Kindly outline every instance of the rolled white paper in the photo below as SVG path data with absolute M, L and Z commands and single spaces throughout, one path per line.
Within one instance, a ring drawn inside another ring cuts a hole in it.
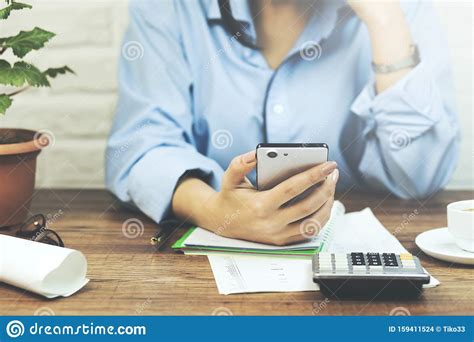
M 44 296 L 48 298 L 52 298 L 60 296 L 66 297 L 71 295 L 76 292 L 88 283 L 89 279 L 86 278 L 87 268 L 87 261 L 84 255 L 80 251 L 50 245 L 4 235 L 0 235 L 0 281 Z

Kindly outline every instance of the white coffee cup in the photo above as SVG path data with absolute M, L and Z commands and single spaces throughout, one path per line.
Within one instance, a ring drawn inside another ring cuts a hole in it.
M 474 200 L 466 200 L 464 201 L 454 202 L 448 205 L 447 208 L 448 230 L 453 237 L 457 245 L 462 249 L 474 253 L 474 209 Z

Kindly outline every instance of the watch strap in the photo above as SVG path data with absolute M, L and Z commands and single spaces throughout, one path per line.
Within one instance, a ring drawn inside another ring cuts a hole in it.
M 411 45 L 411 55 L 395 63 L 391 64 L 377 64 L 372 61 L 372 68 L 375 73 L 384 74 L 395 72 L 403 69 L 410 68 L 417 66 L 421 61 L 419 50 L 417 45 Z

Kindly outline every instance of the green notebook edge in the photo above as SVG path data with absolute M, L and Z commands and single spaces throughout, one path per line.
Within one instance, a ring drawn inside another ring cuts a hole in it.
M 191 234 L 197 227 L 191 227 L 184 235 L 175 242 L 172 246 L 173 249 L 178 249 L 185 248 L 184 243 L 184 242 Z
M 274 251 L 256 250 L 252 250 L 232 248 L 206 247 L 192 247 L 183 245 L 185 241 L 197 227 L 192 227 L 180 238 L 172 245 L 172 248 L 175 249 L 199 250 L 203 251 L 207 250 L 212 251 L 228 252 L 237 253 L 256 254 L 277 255 L 301 255 L 306 256 L 315 254 L 321 252 L 324 246 L 324 241 L 318 248 L 305 250 L 288 250 L 284 251 L 280 250 Z

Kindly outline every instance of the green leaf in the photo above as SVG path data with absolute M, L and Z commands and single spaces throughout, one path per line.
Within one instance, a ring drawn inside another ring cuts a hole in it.
M 0 60 L 0 84 L 11 85 L 11 86 L 20 87 L 26 84 L 37 87 L 44 86 L 51 86 L 46 76 L 38 69 L 34 66 L 22 61 L 16 62 L 12 67 L 8 62 L 4 60 Z
M 11 106 L 13 100 L 6 94 L 0 94 L 0 114 L 5 114 L 7 109 Z
M 1 9 L 0 10 L 0 19 L 7 19 L 11 13 L 12 7 L 13 6 L 9 5 Z
M 16 2 L 16 1 L 11 3 L 11 6 L 13 6 L 13 10 L 30 9 L 32 8 L 32 6 L 28 4 Z
M 28 53 L 33 50 L 37 50 L 42 48 L 46 42 L 56 35 L 43 29 L 36 27 L 30 31 L 21 31 L 15 36 L 0 39 L 0 43 L 3 48 L 11 48 L 13 52 L 17 57 L 22 58 Z
M 15 2 L 11 2 L 9 5 L 1 9 L 0 10 L 0 19 L 7 19 L 9 16 L 12 10 L 30 9 L 33 7 L 32 6 L 28 4 Z M 8 5 L 8 0 L 7 3 Z
M 65 74 L 69 72 L 70 73 L 75 74 L 75 72 L 67 66 L 62 66 L 64 67 L 56 68 L 50 68 L 42 73 L 49 77 L 54 78 L 59 74 Z

